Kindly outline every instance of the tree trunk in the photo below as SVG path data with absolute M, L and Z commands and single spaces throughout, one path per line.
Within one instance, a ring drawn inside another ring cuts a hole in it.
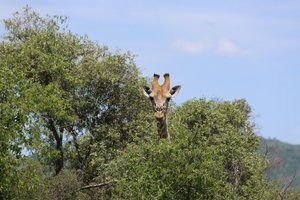
M 63 145 L 62 141 L 63 139 L 62 134 L 61 134 L 56 137 L 55 136 L 56 142 L 56 150 L 59 151 L 59 156 L 60 157 L 56 158 L 55 163 L 55 173 L 57 176 L 62 169 L 63 169 L 64 165 L 64 156 Z
M 56 129 L 54 121 L 51 119 L 49 119 L 48 122 L 48 127 L 52 133 L 55 139 L 56 144 L 55 147 L 58 152 L 59 150 L 59 156 L 55 159 L 54 163 L 55 167 L 55 173 L 57 176 L 62 169 L 63 169 L 64 165 L 64 158 L 63 141 L 63 129 L 60 130 L 60 132 Z

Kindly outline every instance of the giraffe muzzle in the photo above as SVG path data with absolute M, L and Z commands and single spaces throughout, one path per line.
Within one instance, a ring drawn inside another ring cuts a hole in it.
M 155 115 L 156 119 L 160 119 L 164 118 L 166 109 L 165 107 L 155 107 L 154 112 L 155 110 Z

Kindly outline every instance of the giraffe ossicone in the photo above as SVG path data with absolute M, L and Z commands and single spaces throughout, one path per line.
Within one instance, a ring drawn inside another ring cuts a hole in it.
M 168 107 L 170 99 L 174 97 L 178 94 L 181 87 L 180 85 L 173 86 L 170 90 L 170 76 L 168 73 L 164 74 L 164 81 L 162 85 L 160 85 L 158 81 L 160 76 L 158 74 L 154 74 L 152 83 L 151 88 L 146 86 L 144 86 L 143 91 L 144 95 L 149 98 L 152 104 L 155 117 L 157 121 L 157 127 L 159 136 L 162 138 L 170 139 L 170 136 L 168 130 L 167 119 L 167 115 Z

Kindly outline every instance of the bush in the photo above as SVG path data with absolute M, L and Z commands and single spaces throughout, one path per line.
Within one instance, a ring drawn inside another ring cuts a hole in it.
M 70 200 L 77 199 L 80 195 L 80 188 L 81 184 L 77 177 L 76 173 L 67 170 L 63 170 L 57 176 L 49 178 L 46 182 L 47 190 L 47 195 L 49 199 L 56 200 Z

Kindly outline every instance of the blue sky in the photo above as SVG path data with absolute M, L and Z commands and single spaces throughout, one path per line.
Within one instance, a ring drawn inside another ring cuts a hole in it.
M 137 65 L 145 76 L 151 76 L 155 73 L 162 74 L 168 71 L 171 75 L 171 84 L 182 84 L 182 89 L 180 93 L 174 100 L 179 104 L 189 99 L 202 97 L 229 100 L 243 98 L 247 99 L 253 110 L 253 120 L 257 125 L 257 132 L 260 136 L 275 138 L 294 144 L 300 144 L 300 89 L 300 1 L 259 0 L 243 1 L 234 0 L 222 1 L 208 1 L 190 0 L 182 1 L 176 0 L 154 1 L 136 0 L 87 0 L 83 1 L 69 0 L 62 1 L 58 0 L 47 1 L 33 0 L 0 0 L 0 20 L 11 17 L 13 13 L 27 4 L 42 15 L 61 15 L 69 17 L 69 28 L 80 35 L 87 35 L 91 40 L 109 46 L 111 50 L 121 49 L 137 55 L 136 60 Z M 0 26 L 0 35 L 4 32 L 3 25 Z

